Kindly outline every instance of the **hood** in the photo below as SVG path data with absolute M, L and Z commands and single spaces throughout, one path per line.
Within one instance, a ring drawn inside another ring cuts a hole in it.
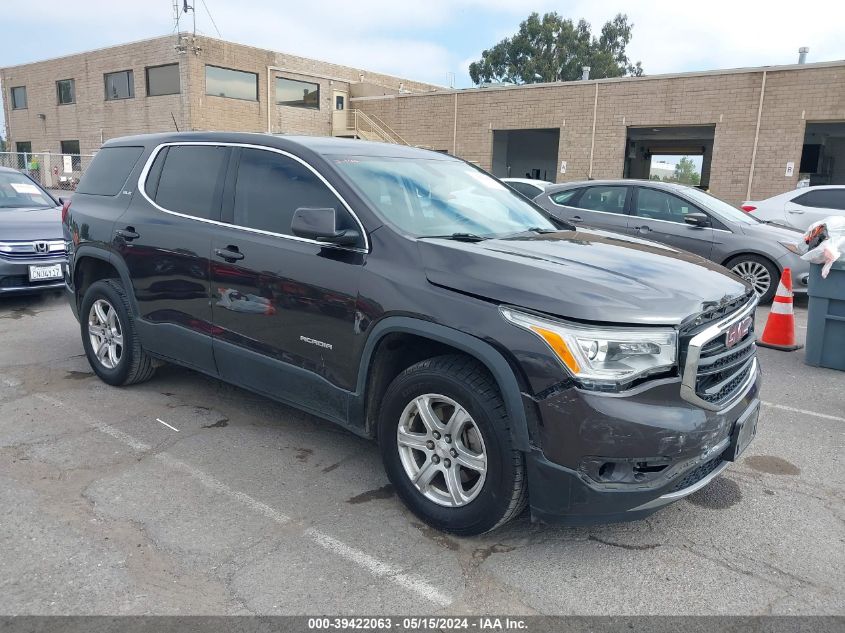
M 783 241 L 798 242 L 802 241 L 803 232 L 797 229 L 780 224 L 759 222 L 754 224 L 742 224 L 738 225 L 744 234 L 757 237 Z
M 505 304 L 527 308 L 562 317 L 587 321 L 632 324 L 677 324 L 713 305 L 751 293 L 750 286 L 718 265 L 695 255 L 650 242 L 614 233 L 581 230 L 469 243 L 445 239 L 421 239 L 418 243 L 427 279 L 433 284 Z
M 17 241 L 48 240 L 62 239 L 61 207 L 51 207 L 49 208 L 0 208 L 0 240 Z

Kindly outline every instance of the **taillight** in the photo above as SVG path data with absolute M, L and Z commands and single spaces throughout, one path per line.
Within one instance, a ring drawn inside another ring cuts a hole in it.
M 741 209 L 746 212 L 750 212 L 754 211 L 758 208 L 757 207 L 752 205 L 743 205 L 742 204 Z
M 69 209 L 71 204 L 71 200 L 67 200 L 63 202 L 61 213 L 61 220 L 63 224 L 66 224 L 67 217 Z

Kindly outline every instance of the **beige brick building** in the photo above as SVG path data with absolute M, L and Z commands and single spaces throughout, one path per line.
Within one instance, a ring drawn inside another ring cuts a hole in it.
M 420 95 L 389 95 L 352 98 L 351 105 L 377 117 L 410 143 L 460 155 L 501 176 L 537 177 L 558 182 L 590 178 L 648 177 L 651 155 L 698 154 L 703 158 L 702 182 L 713 193 L 735 204 L 747 198 L 763 198 L 795 188 L 800 176 L 819 184 L 845 184 L 845 62 L 824 63 L 522 86 L 498 86 Z
M 163 37 L 50 60 L 0 69 L 9 146 L 15 151 L 93 153 L 105 139 L 127 134 L 171 130 L 228 130 L 351 136 L 409 143 L 462 156 L 501 176 L 528 176 L 560 181 L 589 178 L 648 177 L 652 156 L 700 155 L 702 185 L 730 202 L 767 197 L 795 187 L 801 177 L 819 184 L 845 184 L 845 62 L 839 62 L 547 84 L 450 90 L 419 82 L 213 39 L 184 36 Z
M 0 69 L 6 124 L 6 137 L 11 150 L 59 153 L 75 147 L 83 154 L 94 152 L 106 139 L 129 134 L 179 130 L 228 130 L 327 135 L 346 133 L 351 116 L 346 111 L 349 97 L 434 90 L 432 85 L 354 68 L 237 44 L 202 36 L 173 35 L 42 61 Z

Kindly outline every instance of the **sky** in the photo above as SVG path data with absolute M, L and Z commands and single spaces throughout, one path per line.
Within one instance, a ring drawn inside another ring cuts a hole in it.
M 482 51 L 517 31 L 519 24 L 531 12 L 555 11 L 575 21 L 584 17 L 598 33 L 602 24 L 619 12 L 627 13 L 635 28 L 627 51 L 632 61 L 641 61 L 646 74 L 652 74 L 795 63 L 799 46 L 810 46 L 809 61 L 845 60 L 845 37 L 841 36 L 845 18 L 845 0 L 817 0 L 808 6 L 757 0 L 710 0 L 706 2 L 662 2 L 634 0 L 526 0 L 313 0 L 309 2 L 285 0 L 189 0 L 196 5 L 197 31 L 223 39 L 444 85 L 449 73 L 454 73 L 456 87 L 471 87 L 467 66 L 479 58 Z M 172 0 L 40 0 L 36 2 L 4 0 L 0 42 L 0 66 L 13 65 L 173 33 Z M 190 17 L 181 24 L 183 30 L 191 26 Z

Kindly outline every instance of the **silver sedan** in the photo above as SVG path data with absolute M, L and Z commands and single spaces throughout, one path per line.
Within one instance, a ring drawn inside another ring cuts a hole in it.
M 725 266 L 752 285 L 764 303 L 772 300 L 784 268 L 791 268 L 795 292 L 805 292 L 809 273 L 809 264 L 800 259 L 798 245 L 802 238 L 801 232 L 782 225 L 762 221 L 699 189 L 673 183 L 627 180 L 573 182 L 552 186 L 533 200 L 556 217 L 575 224 L 637 236 L 695 253 Z

